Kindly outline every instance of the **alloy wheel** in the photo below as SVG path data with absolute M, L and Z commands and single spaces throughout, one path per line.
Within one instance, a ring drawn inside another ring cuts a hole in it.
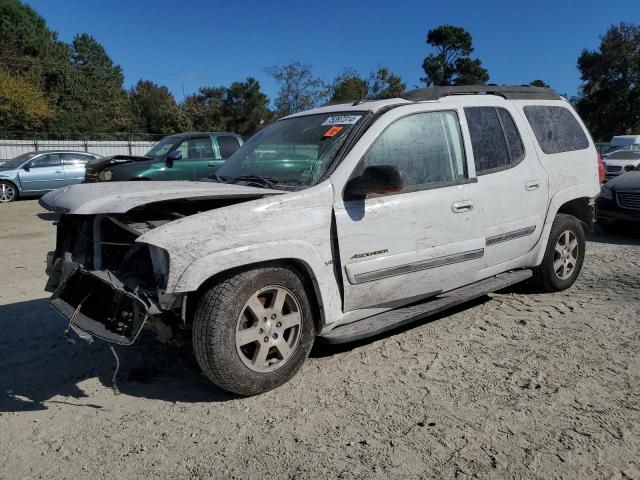
M 0 203 L 6 203 L 10 202 L 14 200 L 16 196 L 16 190 L 14 186 L 10 184 L 6 183 L 2 183 L 0 186 Z
M 571 230 L 565 230 L 559 237 L 555 245 L 553 267 L 556 276 L 561 280 L 565 280 L 572 275 L 577 265 L 579 254 L 579 246 L 576 234 Z
M 281 367 L 293 356 L 300 338 L 302 322 L 300 303 L 294 294 L 289 290 L 281 286 L 269 286 L 254 293 L 246 302 L 238 318 L 235 336 L 237 353 L 244 364 L 250 369 L 256 372 L 265 373 L 273 371 Z

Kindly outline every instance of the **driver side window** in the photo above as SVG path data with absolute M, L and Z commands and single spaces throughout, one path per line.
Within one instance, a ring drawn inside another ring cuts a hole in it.
M 56 167 L 60 165 L 60 154 L 48 154 L 39 157 L 31 161 L 29 165 L 31 169 L 33 168 Z
M 363 158 L 363 166 L 376 165 L 392 165 L 397 167 L 405 174 L 405 192 L 434 187 L 465 179 L 467 175 L 464 148 L 457 114 L 453 111 L 438 111 L 413 114 L 399 119 L 390 125 L 378 138 Z

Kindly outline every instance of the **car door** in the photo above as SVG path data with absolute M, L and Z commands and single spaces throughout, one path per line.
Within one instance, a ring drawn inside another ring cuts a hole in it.
M 59 188 L 65 185 L 65 180 L 64 171 L 61 162 L 61 155 L 56 153 L 44 154 L 38 156 L 33 159 L 20 171 L 19 176 L 21 187 L 24 192 L 43 192 Z
M 85 178 L 85 166 L 88 161 L 94 158 L 93 156 L 78 152 L 62 153 L 62 161 L 65 179 L 64 184 L 67 185 L 82 183 Z
M 222 161 L 217 157 L 214 150 L 212 137 L 208 135 L 206 136 L 197 136 L 189 138 L 187 142 L 186 155 L 183 152 L 183 158 L 180 162 L 185 171 L 190 168 L 191 172 L 190 179 L 197 180 L 212 175 Z M 185 151 L 183 146 L 181 151 Z
M 472 145 L 471 154 L 473 158 L 480 196 L 478 200 L 478 213 L 482 223 L 482 230 L 486 240 L 485 253 L 485 265 L 480 276 L 485 277 L 505 270 L 507 262 L 523 256 L 533 248 L 540 237 L 545 218 L 548 198 L 548 176 L 538 159 L 531 137 L 521 134 L 524 130 L 521 117 L 511 103 L 506 101 L 499 105 L 464 106 L 464 113 Z
M 395 108 L 381 117 L 362 138 L 359 145 L 372 135 L 378 135 L 363 154 L 354 175 L 369 165 L 383 164 L 397 166 L 405 175 L 405 189 L 397 194 L 367 196 L 364 200 L 346 200 L 341 189 L 336 189 L 334 207 L 339 253 L 343 277 L 344 310 L 395 306 L 474 282 L 484 254 L 484 242 L 476 209 L 477 185 L 469 175 L 465 153 L 465 147 L 459 121 L 460 112 L 456 109 L 437 111 L 418 111 L 425 106 L 414 106 Z M 355 151 L 364 149 L 356 146 Z

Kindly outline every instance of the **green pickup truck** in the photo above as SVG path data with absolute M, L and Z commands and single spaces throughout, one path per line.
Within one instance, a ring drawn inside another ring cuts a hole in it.
M 164 138 L 143 156 L 119 155 L 97 159 L 88 163 L 85 170 L 85 183 L 113 181 L 144 180 L 195 180 L 213 175 L 229 156 L 237 150 L 243 143 L 242 137 L 236 134 L 220 132 L 192 132 L 172 135 Z

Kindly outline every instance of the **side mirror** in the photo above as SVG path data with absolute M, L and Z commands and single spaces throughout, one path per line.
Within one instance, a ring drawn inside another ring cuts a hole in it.
M 365 168 L 361 175 L 350 180 L 347 184 L 345 192 L 350 198 L 363 198 L 372 193 L 377 194 L 386 194 L 397 193 L 403 190 L 405 181 L 403 172 L 397 167 L 389 165 L 372 165 Z
M 182 158 L 182 153 L 178 150 L 174 150 L 167 155 L 165 159 L 165 162 L 168 168 L 172 168 L 173 166 L 174 161 L 181 160 Z
M 27 162 L 27 163 L 23 165 L 22 169 L 26 171 L 27 172 L 29 172 L 31 168 L 30 163 L 31 162 Z

